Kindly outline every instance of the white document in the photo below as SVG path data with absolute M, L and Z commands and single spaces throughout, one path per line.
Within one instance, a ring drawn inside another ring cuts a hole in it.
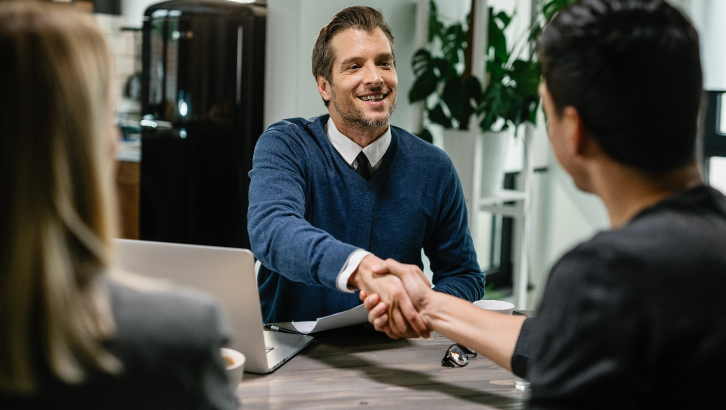
M 364 323 L 367 322 L 368 313 L 363 305 L 358 306 L 346 311 L 320 318 L 315 321 L 309 321 L 291 322 L 295 329 L 299 332 L 305 334 L 313 333 L 328 330 Z

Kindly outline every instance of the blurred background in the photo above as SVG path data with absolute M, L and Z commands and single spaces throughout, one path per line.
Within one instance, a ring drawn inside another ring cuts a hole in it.
M 444 42 L 430 38 L 432 9 L 443 27 L 459 24 L 465 29 L 491 39 L 492 31 L 485 25 L 507 23 L 501 28 L 513 58 L 532 58 L 528 40 L 534 25 L 543 22 L 542 7 L 551 0 L 273 0 L 244 3 L 220 0 L 209 7 L 192 0 L 162 3 L 146 0 L 75 1 L 75 5 L 95 14 L 113 49 L 116 61 L 117 122 L 124 136 L 119 156 L 119 185 L 124 237 L 246 247 L 246 177 L 255 140 L 267 125 L 284 118 L 316 116 L 326 112 L 311 74 L 310 55 L 318 31 L 337 12 L 350 5 L 366 5 L 382 10 L 394 34 L 400 97 L 391 124 L 416 133 L 428 128 L 433 143 L 445 149 L 444 129 L 429 118 L 430 106 L 409 102 L 408 95 L 418 77 L 412 66 L 415 51 L 424 48 L 434 54 L 443 52 Z M 603 205 L 593 196 L 579 192 L 556 161 L 548 145 L 542 114 L 538 107 L 535 124 L 516 126 L 518 136 L 509 138 L 504 168 L 504 188 L 525 192 L 527 200 L 500 201 L 498 206 L 512 205 L 517 211 L 489 212 L 477 207 L 472 229 L 481 268 L 488 273 L 489 297 L 500 299 L 523 298 L 518 308 L 535 308 L 551 265 L 569 248 L 609 225 Z M 690 18 L 700 34 L 705 93 L 698 154 L 711 184 L 726 191 L 726 104 L 720 104 L 726 84 L 726 2 L 718 0 L 670 0 Z M 495 14 L 504 12 L 507 19 L 493 23 L 487 18 L 469 18 L 473 6 Z M 517 296 L 517 281 L 527 290 Z M 489 46 L 485 45 L 483 55 L 487 59 Z M 480 73 L 484 83 L 488 74 Z

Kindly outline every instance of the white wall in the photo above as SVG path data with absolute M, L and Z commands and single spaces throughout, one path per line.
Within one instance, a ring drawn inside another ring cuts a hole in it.
M 147 7 L 153 4 L 159 3 L 163 0 L 122 0 L 121 5 L 121 12 L 123 17 L 122 22 L 123 27 L 142 28 L 143 24 L 143 16 Z
M 704 76 L 704 90 L 726 90 L 726 44 L 726 1 L 716 0 L 690 0 L 690 8 L 685 9 L 689 13 L 693 23 L 699 33 L 700 38 L 702 65 Z

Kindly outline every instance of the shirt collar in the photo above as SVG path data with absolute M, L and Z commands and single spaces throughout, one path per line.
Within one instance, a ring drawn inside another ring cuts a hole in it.
M 330 142 L 348 164 L 352 166 L 358 155 L 362 150 L 367 157 L 373 170 L 376 170 L 380 165 L 384 155 L 390 145 L 391 139 L 391 129 L 389 125 L 386 132 L 365 148 L 360 147 L 357 143 L 340 132 L 333 122 L 332 118 L 329 118 L 325 128 Z

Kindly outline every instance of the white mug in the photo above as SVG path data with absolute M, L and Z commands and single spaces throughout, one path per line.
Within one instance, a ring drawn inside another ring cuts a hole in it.
M 509 315 L 511 315 L 514 309 L 514 305 L 510 302 L 495 300 L 481 300 L 473 302 L 475 306 L 489 310 Z
M 231 384 L 235 389 L 241 381 L 243 376 L 244 366 L 246 359 L 244 355 L 240 352 L 232 349 L 226 348 L 221 348 L 221 352 L 223 356 L 226 356 L 233 360 L 234 364 L 226 366 L 226 371 Z

